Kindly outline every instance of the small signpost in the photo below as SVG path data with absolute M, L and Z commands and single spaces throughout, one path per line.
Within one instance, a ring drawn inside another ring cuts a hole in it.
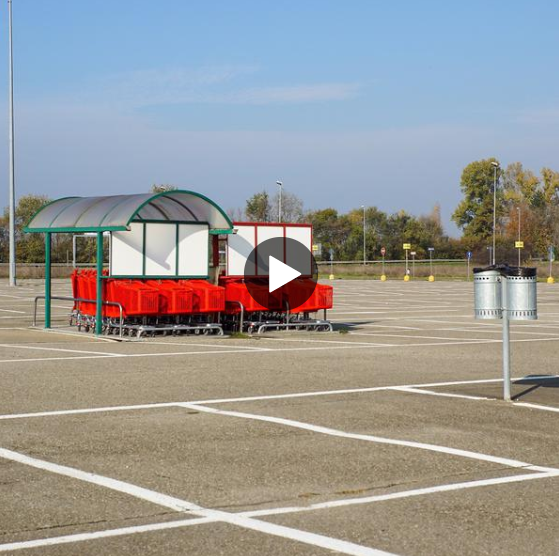
M 524 242 L 520 240 L 516 240 L 518 241 L 515 241 L 515 248 L 518 249 L 518 265 L 520 268 L 521 262 L 521 251 L 524 247 Z
M 403 243 L 403 248 L 405 252 L 405 273 L 404 280 L 407 281 L 409 280 L 409 276 L 408 255 L 408 251 L 411 250 L 411 244 L 409 243 Z
M 333 266 L 334 255 L 334 251 L 333 248 L 330 248 L 329 250 L 330 270 L 330 274 L 329 279 L 332 280 L 334 279 Z
M 429 247 L 428 250 L 430 258 L 430 272 L 429 281 L 434 281 L 433 266 L 433 257 L 434 247 Z
M 383 245 L 383 247 L 381 247 L 380 252 L 382 256 L 382 272 L 381 279 L 382 281 L 386 280 L 385 269 L 385 259 L 386 249 Z
M 466 255 L 467 261 L 467 279 L 469 282 L 470 278 L 470 262 L 472 257 L 472 253 L 471 251 L 467 251 Z
M 410 254 L 412 257 L 412 277 L 415 277 L 415 259 L 416 253 L 415 251 L 411 251 Z
M 549 278 L 548 276 L 547 282 L 551 284 L 554 283 L 554 279 L 552 275 L 552 264 L 555 260 L 555 254 L 554 247 L 549 245 L 548 249 L 549 269 Z

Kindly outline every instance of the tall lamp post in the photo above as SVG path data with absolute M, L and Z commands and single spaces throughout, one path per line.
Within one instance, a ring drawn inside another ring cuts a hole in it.
M 361 207 L 363 211 L 363 263 L 365 267 L 366 265 L 366 210 L 364 205 L 361 206 Z
M 520 246 L 521 242 L 521 207 L 517 205 L 518 228 L 518 243 L 519 247 L 518 250 L 518 267 L 522 266 L 521 265 L 521 250 Z
M 16 258 L 15 235 L 15 188 L 14 165 L 14 119 L 13 96 L 13 51 L 12 28 L 12 1 L 8 0 L 9 50 L 9 286 L 16 286 Z
M 493 200 L 493 233 L 492 256 L 492 264 L 495 265 L 496 261 L 496 200 L 497 178 L 497 170 L 499 167 L 499 163 L 495 161 L 492 161 L 491 164 L 493 166 L 494 172 Z
M 279 197 L 278 218 L 278 222 L 282 223 L 282 198 L 283 186 L 283 182 L 279 181 L 276 181 L 277 186 L 278 184 L 279 190 Z

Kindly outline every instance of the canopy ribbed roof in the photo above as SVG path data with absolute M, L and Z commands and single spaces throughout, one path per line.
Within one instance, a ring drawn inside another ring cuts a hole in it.
M 37 212 L 26 228 L 26 232 L 92 232 L 128 230 L 131 222 L 137 221 L 183 222 L 187 223 L 202 222 L 207 223 L 214 232 L 231 233 L 233 224 L 224 211 L 214 202 L 205 196 L 195 192 L 183 190 L 174 190 L 160 193 L 137 194 L 95 197 L 69 197 L 59 199 L 48 204 Z

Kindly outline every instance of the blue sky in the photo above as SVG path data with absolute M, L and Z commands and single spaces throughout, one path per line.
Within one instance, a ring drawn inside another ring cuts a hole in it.
M 242 206 L 247 196 L 266 187 L 272 193 L 277 179 L 303 199 L 307 208 L 335 207 L 343 211 L 366 204 L 391 212 L 403 209 L 415 214 L 427 213 L 439 201 L 448 233 L 457 234 L 449 219 L 460 198 L 459 181 L 462 168 L 472 160 L 496 155 L 505 164 L 518 160 L 536 171 L 545 165 L 559 170 L 559 35 L 556 31 L 559 3 L 550 1 L 436 2 L 353 0 L 220 1 L 122 0 L 117 2 L 14 0 L 17 194 L 40 193 L 53 197 L 147 191 L 152 183 L 170 183 L 204 192 L 226 208 Z M 0 75 L 0 129 L 7 129 L 7 68 Z M 7 204 L 7 136 L 0 137 L 5 180 L 0 202 Z M 0 8 L 0 24 L 7 29 L 6 2 Z

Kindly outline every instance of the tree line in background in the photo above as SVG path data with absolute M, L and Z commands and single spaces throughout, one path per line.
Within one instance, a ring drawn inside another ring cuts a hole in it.
M 471 251 L 476 262 L 487 262 L 487 248 L 492 244 L 493 222 L 493 184 L 497 180 L 496 201 L 496 219 L 497 257 L 498 261 L 516 261 L 515 239 L 524 240 L 523 260 L 548 257 L 548 247 L 559 245 L 559 172 L 544 167 L 538 176 L 517 161 L 502 169 L 494 157 L 469 163 L 463 170 L 460 185 L 463 198 L 451 217 L 462 231 L 462 238 L 452 238 L 445 234 L 441 222 L 440 206 L 436 203 L 430 214 L 415 216 L 404 211 L 388 214 L 373 206 L 357 208 L 343 214 L 334 208 L 305 211 L 301 200 L 292 192 L 282 191 L 282 222 L 311 222 L 314 232 L 314 243 L 323 246 L 318 259 L 328 259 L 332 250 L 335 260 L 372 260 L 379 259 L 381 247 L 385 248 L 387 260 L 403 259 L 402 243 L 410 243 L 418 258 L 428 258 L 428 248 L 434 248 L 436 259 L 464 259 L 467 251 Z M 27 263 L 44 263 L 44 239 L 42 234 L 26 234 L 22 230 L 35 213 L 51 200 L 45 196 L 25 195 L 18 200 L 16 211 L 17 261 Z M 244 209 L 232 209 L 227 212 L 233 220 L 271 222 L 279 221 L 279 196 L 262 191 L 255 194 L 247 200 Z M 66 263 L 72 260 L 72 234 L 53 234 L 52 262 Z M 8 262 L 8 213 L 7 208 L 0 219 L 0 262 Z M 78 253 L 78 263 L 93 262 L 95 255 L 95 245 L 93 241 L 81 243 Z M 156 193 L 177 189 L 174 185 L 152 185 L 151 192 Z

